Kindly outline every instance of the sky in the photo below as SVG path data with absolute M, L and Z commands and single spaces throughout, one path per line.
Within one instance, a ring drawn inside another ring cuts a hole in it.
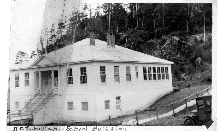
M 12 0 L 11 3 L 11 11 L 10 34 L 10 48 L 9 46 L 10 52 L 9 57 L 10 65 L 14 63 L 15 62 L 16 54 L 18 51 L 22 51 L 31 54 L 32 51 L 36 51 L 37 49 L 37 44 L 39 44 L 40 38 L 41 35 L 43 38 L 47 38 L 45 36 L 44 29 L 46 28 L 50 29 L 53 23 L 56 25 L 61 17 L 61 15 L 65 16 L 69 16 L 69 15 L 73 10 L 73 8 L 78 9 L 82 7 L 83 7 L 84 3 L 88 3 L 92 4 L 92 8 L 95 8 L 97 2 L 101 3 L 99 2 L 101 1 L 77 0 L 66 0 L 65 7 L 65 9 L 63 5 L 64 5 L 63 0 Z M 64 12 L 63 14 L 63 10 L 64 8 Z

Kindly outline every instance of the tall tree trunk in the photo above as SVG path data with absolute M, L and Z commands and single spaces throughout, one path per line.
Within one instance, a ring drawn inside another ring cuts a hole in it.
M 187 26 L 187 30 L 186 30 L 188 34 L 189 32 L 189 3 L 187 3 L 187 21 L 186 19 Z
M 205 10 L 204 12 L 204 44 L 206 41 L 206 35 L 205 30 L 206 32 L 205 27 Z

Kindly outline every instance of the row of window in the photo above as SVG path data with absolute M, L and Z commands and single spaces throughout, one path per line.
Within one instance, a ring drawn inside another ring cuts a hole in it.
M 146 80 L 153 80 L 158 81 L 165 80 L 169 80 L 169 78 L 168 67 L 143 67 L 143 79 Z M 80 67 L 80 84 L 87 84 L 87 76 L 86 67 Z M 100 77 L 101 83 L 106 83 L 106 70 L 105 66 L 100 66 Z M 119 67 L 120 66 L 114 66 L 114 78 L 115 82 L 120 82 Z M 73 84 L 73 71 L 71 67 L 67 72 L 68 82 L 66 83 L 70 84 Z M 126 81 L 131 81 L 131 71 L 130 66 L 126 66 Z M 55 71 L 54 74 L 54 86 L 57 87 L 58 85 L 58 71 Z M 19 73 L 15 74 L 15 87 L 19 87 Z M 29 73 L 25 73 L 25 86 L 29 86 Z M 36 84 L 35 82 L 37 89 L 39 86 L 39 75 L 38 71 L 35 75 L 36 80 Z M 136 79 L 138 79 L 138 66 L 135 66 Z
M 169 78 L 168 67 L 143 67 L 143 76 L 144 80 L 153 80 L 157 81 L 165 80 L 169 80 Z M 86 84 L 87 82 L 87 80 L 86 67 L 81 67 L 80 70 L 80 83 L 82 84 Z M 100 66 L 100 77 L 101 83 L 105 83 L 106 81 L 106 73 L 105 66 Z M 120 82 L 119 67 L 120 66 L 114 66 L 114 78 L 115 82 Z M 126 81 L 131 81 L 131 71 L 130 66 L 126 66 Z M 67 74 L 68 74 L 68 84 L 73 84 L 73 72 L 71 67 L 70 69 Z M 136 79 L 138 79 L 138 66 L 135 66 Z
M 88 111 L 89 107 L 88 109 L 88 102 L 81 102 L 82 106 L 82 111 Z M 120 109 L 121 107 L 120 106 L 121 102 L 120 97 L 121 96 L 116 97 L 116 109 Z M 67 102 L 67 110 L 74 110 L 74 107 L 73 102 Z M 110 100 L 106 100 L 105 102 L 104 100 L 105 109 L 110 109 Z M 15 109 L 18 110 L 19 110 L 19 102 L 15 102 Z
M 19 87 L 19 74 L 17 74 L 19 73 L 15 74 L 15 87 Z M 29 73 L 25 73 L 25 86 L 29 86 Z
M 54 87 L 58 87 L 58 71 L 54 71 Z M 36 88 L 39 88 L 39 72 L 36 72 L 35 75 L 35 82 Z M 24 74 L 25 78 L 25 86 L 29 86 L 30 81 L 29 78 L 29 73 L 26 73 Z M 19 87 L 19 73 L 16 73 L 15 76 L 15 87 Z
M 120 96 L 119 96 L 117 97 L 116 98 L 116 109 L 118 110 L 119 109 L 120 111 L 121 107 L 121 103 Z M 82 107 L 82 111 L 88 111 L 89 110 L 88 106 L 88 102 L 81 102 Z M 74 110 L 74 107 L 73 102 L 67 102 L 67 110 L 72 111 L 70 110 Z M 104 100 L 104 105 L 105 107 L 103 108 L 108 109 L 110 109 L 110 100 L 106 100 L 105 102 Z

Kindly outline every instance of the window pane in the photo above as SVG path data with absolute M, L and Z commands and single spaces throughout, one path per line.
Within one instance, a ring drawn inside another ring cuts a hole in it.
M 106 76 L 107 75 L 104 74 L 100 75 L 101 81 L 101 83 L 105 83 L 106 81 Z
M 158 80 L 161 80 L 161 74 L 157 74 Z
M 147 74 L 144 74 L 144 80 L 147 80 Z
M 110 109 L 110 101 L 108 100 L 109 101 L 105 101 L 105 109 Z
M 164 67 L 161 67 L 161 73 L 164 73 Z
M 115 82 L 120 82 L 119 75 L 115 75 L 114 78 L 115 78 Z
M 68 84 L 73 84 L 73 77 L 68 77 Z
M 157 73 L 160 73 L 160 67 L 157 67 Z
M 126 66 L 126 73 L 129 74 L 130 74 L 130 66 Z
M 29 86 L 29 80 L 25 80 L 25 86 Z
M 146 67 L 143 67 L 143 73 L 148 73 L 146 71 Z M 149 71 L 148 70 L 148 72 L 149 72 Z
M 148 73 L 151 73 L 151 67 L 148 67 Z
M 165 67 L 165 73 L 168 73 L 168 67 Z
M 84 111 L 88 111 L 88 102 L 82 102 L 82 110 Z
M 25 80 L 29 79 L 29 73 L 25 73 Z
M 130 74 L 126 74 L 126 81 L 131 81 L 131 75 Z
M 153 67 L 153 73 L 156 73 L 156 67 Z
M 149 81 L 150 80 L 152 80 L 152 74 L 148 74 Z
M 114 66 L 114 73 L 115 75 L 119 75 L 119 66 Z
M 68 110 L 73 110 L 73 102 L 67 102 L 68 106 Z
M 169 80 L 169 74 L 166 74 L 166 79 Z
M 156 80 L 156 74 L 153 74 L 153 80 Z

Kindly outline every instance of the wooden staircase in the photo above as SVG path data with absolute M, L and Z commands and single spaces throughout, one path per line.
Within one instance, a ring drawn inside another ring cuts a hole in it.
M 14 121 L 29 120 L 34 118 L 34 117 L 44 106 L 46 104 L 53 98 L 53 92 L 50 93 L 46 95 L 42 95 L 38 94 L 41 92 L 39 92 L 33 96 L 30 100 L 30 101 L 26 103 L 24 107 L 20 110 L 13 112 L 9 113 L 7 117 L 7 123 L 10 123 Z

